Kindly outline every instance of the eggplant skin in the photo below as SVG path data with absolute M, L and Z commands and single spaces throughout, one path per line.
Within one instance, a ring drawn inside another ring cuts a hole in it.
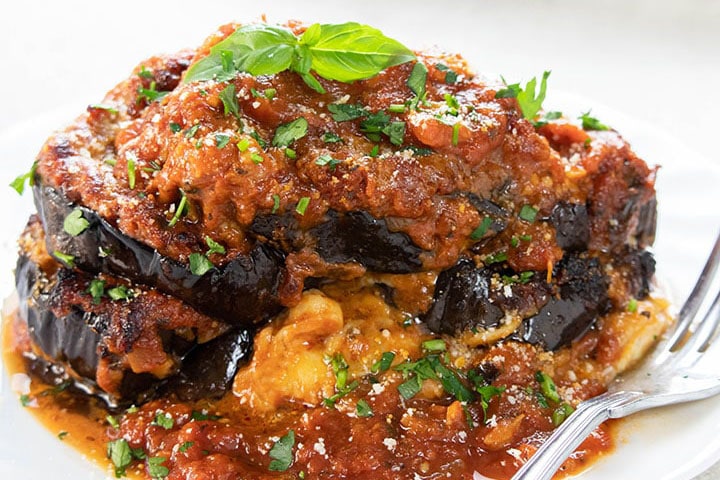
M 420 271 L 423 267 L 420 257 L 423 250 L 414 244 L 406 233 L 390 231 L 385 220 L 376 218 L 364 211 L 353 211 L 342 213 L 329 209 L 323 222 L 305 232 L 301 231 L 295 216 L 292 212 L 281 215 L 263 215 L 255 218 L 250 228 L 250 232 L 262 241 L 269 241 L 285 251 L 300 250 L 306 247 L 315 250 L 324 261 L 334 264 L 356 262 L 374 272 L 401 274 Z
M 211 341 L 194 347 L 183 359 L 183 368 L 178 374 L 168 380 L 163 389 L 176 394 L 182 401 L 193 401 L 210 397 L 218 398 L 228 391 L 239 368 L 250 360 L 252 354 L 253 336 L 251 332 L 245 329 L 234 329 Z
M 232 325 L 249 326 L 262 323 L 278 313 L 282 308 L 278 295 L 284 256 L 281 252 L 259 241 L 249 255 L 235 258 L 226 264 L 212 269 L 202 276 L 192 274 L 188 266 L 160 254 L 150 247 L 124 235 L 95 212 L 85 207 L 74 204 L 53 188 L 36 184 L 33 191 L 36 205 L 45 229 L 48 252 L 58 251 L 74 257 L 74 265 L 82 270 L 94 273 L 102 272 L 128 278 L 135 282 L 153 287 L 164 293 L 177 297 L 203 313 L 220 319 Z M 84 218 L 90 223 L 87 229 L 75 237 L 64 232 L 63 225 L 65 217 L 76 208 L 80 209 Z

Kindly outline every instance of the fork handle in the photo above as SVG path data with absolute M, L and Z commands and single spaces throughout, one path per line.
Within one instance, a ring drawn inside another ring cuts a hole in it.
M 601 424 L 610 418 L 615 418 L 613 411 L 617 408 L 633 402 L 639 397 L 637 392 L 620 391 L 611 393 L 606 393 L 581 403 L 573 414 L 566 419 L 512 478 L 512 480 L 549 480 L 570 454 Z

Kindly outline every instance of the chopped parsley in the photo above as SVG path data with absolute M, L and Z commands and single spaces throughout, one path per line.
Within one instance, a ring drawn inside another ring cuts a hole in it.
M 201 276 L 209 271 L 214 268 L 214 264 L 204 255 L 196 252 L 189 255 L 189 264 L 190 270 L 193 275 Z
M 372 365 L 371 370 L 372 373 L 381 373 L 387 371 L 391 367 L 396 355 L 394 352 L 384 352 L 379 360 Z
M 184 453 L 188 451 L 194 444 L 194 442 L 192 441 L 186 441 L 181 444 L 178 449 L 180 451 L 178 452 Z
M 306 119 L 302 117 L 297 118 L 297 119 L 285 124 L 280 125 L 276 130 L 272 143 L 273 146 L 282 148 L 287 147 L 295 141 L 306 136 L 308 129 L 308 123 Z
M 289 430 L 287 434 L 282 437 L 274 444 L 269 453 L 269 456 L 273 459 L 270 463 L 268 468 L 272 471 L 286 471 L 292 464 L 294 460 L 293 448 L 295 444 L 295 434 L 294 430 Z
M 118 421 L 115 417 L 111 415 L 106 415 L 106 420 L 109 425 L 115 429 L 119 429 L 120 425 Z
M 219 133 L 215 135 L 216 145 L 217 148 L 220 149 L 224 148 L 230 141 L 231 137 L 230 135 Z
M 66 439 L 65 438 L 69 433 L 66 431 L 60 431 L 57 435 L 58 439 L 62 440 Z
M 459 377 L 459 373 L 443 364 L 437 354 L 431 354 L 414 362 L 404 362 L 394 367 L 394 369 L 401 372 L 406 381 L 398 385 L 398 390 L 401 396 L 407 400 L 413 397 L 419 393 L 425 380 L 431 379 L 439 381 L 446 392 L 462 402 L 466 402 L 472 400 L 473 394 L 463 383 Z
M 264 149 L 267 147 L 268 142 L 263 138 L 260 135 L 257 131 L 253 130 L 249 134 L 252 138 L 256 140 L 260 147 Z
M 440 339 L 433 339 L 425 341 L 421 344 L 423 350 L 430 352 L 441 352 L 447 350 L 447 346 L 444 340 Z
M 551 416 L 551 420 L 556 427 L 560 425 L 574 412 L 574 408 L 567 403 L 563 402 L 554 410 Z
M 186 212 L 187 206 L 187 198 L 185 193 L 181 188 L 180 192 L 181 194 L 181 198 L 169 223 L 168 224 L 169 227 L 173 227 Z
M 519 106 L 524 118 L 531 121 L 533 120 L 542 107 L 542 103 L 545 99 L 547 86 L 547 80 L 551 72 L 546 70 L 542 76 L 539 89 L 536 97 L 537 81 L 536 76 L 529 80 L 523 89 L 519 84 L 506 85 L 505 88 L 498 90 L 495 95 L 495 98 L 516 98 Z
M 154 425 L 160 426 L 166 430 L 170 430 L 174 425 L 174 421 L 173 417 L 169 414 L 162 411 L 158 411 L 152 423 Z
M 605 131 L 610 130 L 610 127 L 605 124 L 601 122 L 596 118 L 590 115 L 591 111 L 589 110 L 578 117 L 582 122 L 582 129 L 586 130 Z
M 440 63 L 439 63 L 434 66 L 440 71 L 445 72 L 445 77 L 444 79 L 445 83 L 450 85 L 456 83 L 458 78 L 458 74 L 445 65 Z
M 325 132 L 322 137 L 323 141 L 326 143 L 339 143 L 343 142 L 342 138 L 332 132 Z
M 205 241 L 209 249 L 206 255 L 215 254 L 225 254 L 226 250 L 224 246 L 215 241 L 210 237 L 206 235 L 205 237 Z
M 546 113 L 538 120 L 533 122 L 533 125 L 537 128 L 547 125 L 550 121 L 560 119 L 562 116 L 562 112 L 558 111 L 551 111 Z
M 321 166 L 327 166 L 330 171 L 334 171 L 338 164 L 342 163 L 342 161 L 334 158 L 328 154 L 324 154 L 316 159 L 315 164 Z
M 161 479 L 166 477 L 169 473 L 169 469 L 162 465 L 167 459 L 164 457 L 152 457 L 147 459 L 148 464 L 147 466 L 150 477 L 154 479 Z
M 230 114 L 240 120 L 239 106 L 236 94 L 235 85 L 231 83 L 225 88 L 220 92 L 219 97 L 223 105 L 223 111 L 226 116 Z
M 342 122 L 356 119 L 367 116 L 369 113 L 362 105 L 358 104 L 355 105 L 351 104 L 329 104 L 327 109 L 331 112 L 333 120 L 337 122 Z
M 271 198 L 273 199 L 273 206 L 271 210 L 272 214 L 276 213 L 279 209 L 280 205 L 280 196 L 277 194 L 273 194 Z
M 93 279 L 90 283 L 86 293 L 89 293 L 93 299 L 93 303 L 96 305 L 100 303 L 102 298 L 105 294 L 105 287 L 106 281 L 98 279 Z
M 487 255 L 483 261 L 487 265 L 496 263 L 500 263 L 506 261 L 508 257 L 506 252 L 502 251 L 493 254 Z
M 555 385 L 551 377 L 541 371 L 537 371 L 535 375 L 535 380 L 539 383 L 541 392 L 544 397 L 548 400 L 555 402 L 559 402 L 560 398 Z
M 455 122 L 457 123 L 453 124 L 452 131 L 452 137 L 451 142 L 453 146 L 457 146 L 459 143 L 459 134 L 461 126 L 461 122 Z
M 240 152 L 244 152 L 247 151 L 250 145 L 250 141 L 246 138 L 244 138 L 237 142 L 237 147 Z
M 125 285 L 120 285 L 115 287 L 108 289 L 106 293 L 113 300 L 128 300 L 134 296 L 132 290 L 128 289 Z
M 18 176 L 9 184 L 19 195 L 23 195 L 26 182 L 31 186 L 34 186 L 35 182 L 34 178 L 37 168 L 39 162 L 35 161 L 32 166 L 30 170 L 26 173 Z
M 57 250 L 55 250 L 52 255 L 72 269 L 75 265 L 74 261 L 75 259 L 74 255 L 66 254 Z
M 533 223 L 535 221 L 538 211 L 530 205 L 523 205 L 518 215 L 520 219 L 521 219 L 529 223 Z
M 480 224 L 470 235 L 470 239 L 474 241 L 479 240 L 484 237 L 493 222 L 492 218 L 487 216 L 483 218 Z
M 89 225 L 89 221 L 82 217 L 82 211 L 80 208 L 76 208 L 65 217 L 63 224 L 63 228 L 65 232 L 72 236 L 76 236 L 79 235 L 87 229 Z
M 200 128 L 200 124 L 195 124 L 187 129 L 184 134 L 186 138 L 193 138 L 199 129 Z
M 259 154 L 255 152 L 251 152 L 250 157 L 252 162 L 257 165 L 258 164 L 262 163 L 264 160 L 264 158 Z
M 136 182 L 136 166 L 135 159 L 129 156 L 126 163 L 127 167 L 127 171 L 128 185 L 131 190 L 135 188 Z
M 113 462 L 116 479 L 125 476 L 126 468 L 133 462 L 133 453 L 131 448 L 128 443 L 124 438 L 121 438 L 107 443 L 107 457 Z
M 360 398 L 356 405 L 356 412 L 357 416 L 362 418 L 374 416 L 372 409 L 366 400 Z
M 288 158 L 292 160 L 296 159 L 296 151 L 288 147 L 288 148 L 285 149 L 285 154 Z
M 34 399 L 27 394 L 23 394 L 19 396 L 20 402 L 23 407 L 28 407 L 32 401 Z
M 117 114 L 119 113 L 118 109 L 112 106 L 103 104 L 92 104 L 88 106 L 88 108 L 93 109 L 102 110 L 112 114 Z
M 301 197 L 296 206 L 295 211 L 300 215 L 304 215 L 308 206 L 310 202 L 310 197 Z
M 179 124 L 175 122 L 170 122 L 169 125 L 170 130 L 174 133 L 178 133 L 182 130 L 182 126 Z
M 426 66 L 421 62 L 418 61 L 414 66 L 407 81 L 407 85 L 410 89 L 418 98 L 422 98 L 426 92 L 426 85 L 428 70 Z
M 628 303 L 626 308 L 628 312 L 632 313 L 636 313 L 638 309 L 638 303 L 636 299 L 635 298 L 631 298 Z

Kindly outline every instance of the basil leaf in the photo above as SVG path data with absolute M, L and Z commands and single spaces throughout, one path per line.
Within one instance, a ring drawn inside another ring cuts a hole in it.
M 294 458 L 293 448 L 295 443 L 295 434 L 294 430 L 289 430 L 287 434 L 280 438 L 273 446 L 268 455 L 273 459 L 268 468 L 272 471 L 285 471 L 292 465 Z
M 303 137 L 307 134 L 308 124 L 307 119 L 300 117 L 293 121 L 279 126 L 278 126 L 271 144 L 276 147 L 287 147 L 295 141 Z
M 348 121 L 366 116 L 370 113 L 360 104 L 355 105 L 351 104 L 328 104 L 328 109 L 332 114 L 333 121 L 339 122 Z
M 288 68 L 292 59 L 292 51 L 297 43 L 297 39 L 291 31 L 282 27 L 263 24 L 254 24 L 241 27 L 232 34 L 211 48 L 209 55 L 190 66 L 182 82 L 187 83 L 197 81 L 215 79 L 219 81 L 225 81 L 234 77 L 238 71 L 247 71 L 254 75 L 278 73 Z M 227 61 L 229 56 L 226 52 L 231 52 L 233 61 L 232 70 L 228 68 Z M 291 51 L 288 58 L 288 47 Z M 253 68 L 252 72 L 246 68 Z
M 415 56 L 410 50 L 395 40 L 387 37 L 380 31 L 372 27 L 352 22 L 341 24 L 323 24 L 318 27 L 313 26 L 310 35 L 301 37 L 301 43 L 308 45 L 312 56 L 312 69 L 323 78 L 345 82 L 350 82 L 373 77 L 381 71 L 389 67 L 414 60 Z

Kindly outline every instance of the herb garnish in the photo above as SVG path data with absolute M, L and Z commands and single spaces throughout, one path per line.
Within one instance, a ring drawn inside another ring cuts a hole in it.
M 325 132 L 322 137 L 323 141 L 326 143 L 339 143 L 343 142 L 342 138 L 335 134 L 331 132 Z
M 124 476 L 127 467 L 132 463 L 134 455 L 133 450 L 124 438 L 121 438 L 107 443 L 107 457 L 112 461 L 116 478 L 120 478 Z
M 128 300 L 134 296 L 133 292 L 124 285 L 119 285 L 107 290 L 107 294 L 111 299 L 116 301 L 119 300 Z
M 426 66 L 421 62 L 416 62 L 406 83 L 412 92 L 416 95 L 417 99 L 423 100 L 426 92 L 426 85 L 428 70 Z
M 296 206 L 295 211 L 300 215 L 304 215 L 310 201 L 310 197 L 301 197 Z
M 445 65 L 440 63 L 439 63 L 434 66 L 440 71 L 445 72 L 445 80 L 444 78 L 445 83 L 450 85 L 456 83 L 458 78 L 458 74 Z
M 371 370 L 372 373 L 379 373 L 387 371 L 391 367 L 393 362 L 396 355 L 394 352 L 384 352 L 379 360 L 372 365 Z
M 372 409 L 365 399 L 359 399 L 356 405 L 356 413 L 358 417 L 370 417 L 374 415 Z
M 76 236 L 79 235 L 87 229 L 89 225 L 89 221 L 82 217 L 82 211 L 80 208 L 76 208 L 65 217 L 63 224 L 63 228 L 65 232 L 72 236 Z
M 271 210 L 272 215 L 273 214 L 277 212 L 280 206 L 280 198 L 278 194 L 274 194 L 270 197 L 273 199 L 273 206 Z
M 270 463 L 268 468 L 272 471 L 285 471 L 292 465 L 294 458 L 293 448 L 295 443 L 295 432 L 291 428 L 288 433 L 279 439 L 273 446 L 268 455 L 273 459 Z
M 334 158 L 328 154 L 324 154 L 316 159 L 315 164 L 321 166 L 327 166 L 330 171 L 334 171 L 338 164 L 342 163 L 342 161 Z
M 104 294 L 105 286 L 105 280 L 93 279 L 90 283 L 89 288 L 88 286 L 87 292 L 91 295 L 93 299 L 93 303 L 97 305 L 101 302 L 101 299 Z
M 443 364 L 438 354 L 431 354 L 414 362 L 404 362 L 394 367 L 394 369 L 400 371 L 407 380 L 398 386 L 398 390 L 401 396 L 406 400 L 411 398 L 421 391 L 423 381 L 430 379 L 437 380 L 440 382 L 446 392 L 455 397 L 459 401 L 464 402 L 472 400 L 473 394 L 460 380 L 459 373 Z
M 35 181 L 34 179 L 38 164 L 37 159 L 33 164 L 31 168 L 27 173 L 20 175 L 13 180 L 9 185 L 20 195 L 24 194 L 25 183 L 27 182 L 31 187 L 35 185 Z
M 64 253 L 57 250 L 55 250 L 52 255 L 65 264 L 69 267 L 72 268 L 75 266 L 74 262 L 75 258 L 73 255 L 67 254 Z
M 638 309 L 638 303 L 636 299 L 635 298 L 631 298 L 628 302 L 626 309 L 628 312 L 632 313 L 636 313 Z
M 533 223 L 535 220 L 538 212 L 535 208 L 531 206 L 526 204 L 527 205 L 523 205 L 518 215 L 519 218 L 529 223 Z
M 180 451 L 178 452 L 184 453 L 188 451 L 194 444 L 194 442 L 192 441 L 186 441 L 181 444 L 178 449 Z
M 169 473 L 169 469 L 162 465 L 167 459 L 164 457 L 153 457 L 147 459 L 148 465 L 148 473 L 151 478 L 158 479 L 165 478 Z
M 470 234 L 470 240 L 476 241 L 482 239 L 485 235 L 493 222 L 492 218 L 487 216 L 483 218 L 483 219 L 476 229 Z
M 152 423 L 154 425 L 160 426 L 166 430 L 170 430 L 174 425 L 174 421 L 173 417 L 169 414 L 162 411 L 158 411 Z
M 189 264 L 190 270 L 194 275 L 201 276 L 203 275 L 213 268 L 214 268 L 214 264 L 204 255 L 196 252 L 189 255 Z
M 181 198 L 169 223 L 168 224 L 169 227 L 173 227 L 185 213 L 187 206 L 187 198 L 185 192 L 180 188 Z
M 225 147 L 229 142 L 231 138 L 231 136 L 226 134 L 218 133 L 216 135 L 215 133 L 216 146 L 219 150 Z
M 276 130 L 271 144 L 276 147 L 287 147 L 295 141 L 303 137 L 307 134 L 308 127 L 308 123 L 306 119 L 302 117 L 297 118 L 297 119 L 285 124 L 280 125 Z
M 326 108 L 331 112 L 333 120 L 337 122 L 341 122 L 348 121 L 367 116 L 369 113 L 365 107 L 359 104 L 329 104 Z
M 308 86 L 320 93 L 325 93 L 324 88 L 312 74 L 311 70 L 323 78 L 347 83 L 372 77 L 388 67 L 415 60 L 414 54 L 397 41 L 387 37 L 375 28 L 352 22 L 341 24 L 313 24 L 298 38 L 288 28 L 264 24 L 255 24 L 243 26 L 211 48 L 208 56 L 191 65 L 184 77 L 184 83 L 213 79 L 224 81 L 231 79 L 239 72 L 247 72 L 254 76 L 275 74 L 287 70 L 298 73 Z
M 113 114 L 117 114 L 119 113 L 118 109 L 112 106 L 103 104 L 92 104 L 87 107 L 90 109 L 95 109 L 107 111 L 109 113 Z
M 232 114 L 236 118 L 240 119 L 239 106 L 236 94 L 235 86 L 234 84 L 230 84 L 220 92 L 219 97 L 223 104 L 224 115 Z
M 525 119 L 529 120 L 533 120 L 541 108 L 546 95 L 547 83 L 547 79 L 551 72 L 546 70 L 542 76 L 539 90 L 536 97 L 536 88 L 537 80 L 535 76 L 522 88 L 519 83 L 508 85 L 504 88 L 497 91 L 494 98 L 516 98 Z
M 589 110 L 582 114 L 579 118 L 582 122 L 582 129 L 586 130 L 605 131 L 610 130 L 610 127 L 604 124 L 594 117 L 590 116 L 591 111 Z
M 135 160 L 132 156 L 128 156 L 126 164 L 127 165 L 127 169 L 128 185 L 131 190 L 135 188 L 136 180 L 136 165 Z

